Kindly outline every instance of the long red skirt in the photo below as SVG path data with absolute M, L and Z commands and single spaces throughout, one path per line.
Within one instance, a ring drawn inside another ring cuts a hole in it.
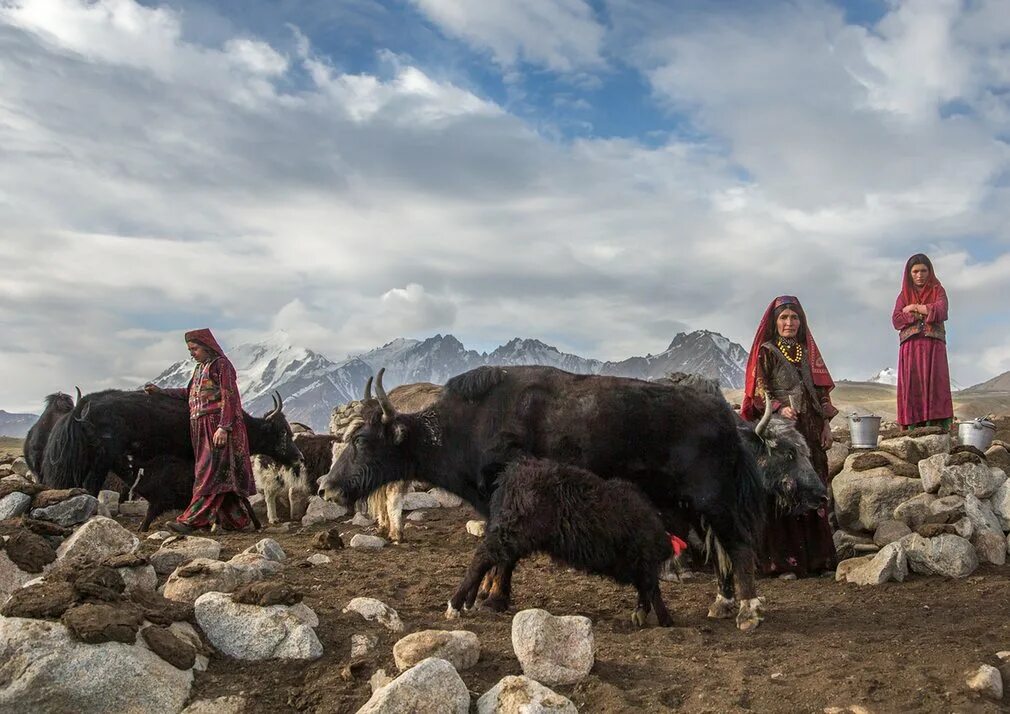
M 227 529 L 239 530 L 249 526 L 250 520 L 244 506 L 244 498 L 255 490 L 255 483 L 252 476 L 247 437 L 243 423 L 238 422 L 229 434 L 226 446 L 216 447 L 213 443 L 213 436 L 220 422 L 220 414 L 209 414 L 190 421 L 191 435 L 195 459 L 195 479 L 192 502 L 176 521 L 195 528 L 207 527 L 216 523 Z
M 899 353 L 897 393 L 897 422 L 903 426 L 922 425 L 926 422 L 953 418 L 953 411 L 948 362 L 945 342 L 917 334 L 901 344 Z

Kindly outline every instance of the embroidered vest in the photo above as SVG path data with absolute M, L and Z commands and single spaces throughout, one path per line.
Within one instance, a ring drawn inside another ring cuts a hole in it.
M 921 335 L 945 342 L 945 322 L 929 323 L 919 319 L 914 323 L 903 329 L 899 332 L 900 343 L 904 342 L 908 339 L 916 335 Z
M 204 364 L 197 364 L 190 382 L 188 402 L 191 420 L 210 414 L 219 413 L 222 408 L 222 394 L 220 385 L 211 378 L 211 372 L 216 359 Z

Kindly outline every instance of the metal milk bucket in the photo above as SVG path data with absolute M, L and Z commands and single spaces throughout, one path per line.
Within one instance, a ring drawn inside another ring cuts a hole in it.
M 958 422 L 958 443 L 961 445 L 969 445 L 975 447 L 984 452 L 991 446 L 994 438 L 996 429 L 994 423 L 987 419 L 981 417 L 974 420 Z
M 852 449 L 875 449 L 877 446 L 881 421 L 881 417 L 872 415 L 862 416 L 854 413 L 849 416 L 850 439 Z

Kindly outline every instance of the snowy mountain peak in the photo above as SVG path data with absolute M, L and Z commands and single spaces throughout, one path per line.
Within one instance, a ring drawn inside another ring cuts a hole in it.
M 884 368 L 867 381 L 874 383 L 886 384 L 893 386 L 897 386 L 897 372 L 895 368 Z

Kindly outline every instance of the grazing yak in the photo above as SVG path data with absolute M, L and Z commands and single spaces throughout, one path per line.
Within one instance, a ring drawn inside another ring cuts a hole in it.
M 339 441 L 338 437 L 327 435 L 318 435 L 306 428 L 294 434 L 294 443 L 303 457 L 291 466 L 283 465 L 267 455 L 259 454 L 252 456 L 253 473 L 257 490 L 264 495 L 268 521 L 273 524 L 279 522 L 277 511 L 277 499 L 282 493 L 287 495 L 291 520 L 298 521 L 304 514 L 310 497 L 315 492 L 317 480 L 328 472 L 332 466 L 334 447 Z
M 110 470 L 128 483 L 134 482 L 131 460 L 139 465 L 158 456 L 174 456 L 191 462 L 194 458 L 190 433 L 188 403 L 184 400 L 161 394 L 148 394 L 142 391 L 109 390 L 86 395 L 68 416 L 61 420 L 53 430 L 45 448 L 45 483 L 55 488 L 81 487 L 96 495 Z M 293 464 L 301 458 L 283 411 L 283 401 L 277 396 L 272 410 L 262 418 L 243 413 L 251 453 L 265 454 L 284 464 Z
M 60 419 L 74 410 L 74 401 L 72 396 L 60 392 L 45 396 L 45 409 L 38 419 L 27 433 L 24 445 L 24 456 L 29 467 L 39 480 L 43 483 L 44 459 L 44 452 L 50 433 Z M 77 402 L 81 400 L 81 392 L 77 387 Z
M 431 407 L 412 414 L 398 413 L 381 387 L 381 369 L 376 382 L 377 398 L 362 406 L 362 424 L 321 484 L 322 491 L 350 504 L 388 482 L 422 479 L 459 495 L 486 516 L 498 477 L 509 463 L 527 454 L 573 465 L 607 478 L 620 478 L 636 484 L 659 510 L 666 530 L 675 530 L 687 521 L 705 535 L 717 555 L 717 566 L 724 582 L 734 582 L 738 627 L 747 631 L 759 625 L 762 614 L 754 580 L 755 547 L 764 525 L 766 490 L 753 452 L 741 441 L 737 418 L 723 398 L 693 389 L 624 378 L 573 374 L 549 367 L 481 367 L 449 379 L 440 398 Z M 709 615 L 724 617 L 730 615 L 723 606 Z
M 540 551 L 581 570 L 610 577 L 620 583 L 634 585 L 639 598 L 631 620 L 642 628 L 650 611 L 654 609 L 660 626 L 671 626 L 672 619 L 662 599 L 659 584 L 659 572 L 662 565 L 671 555 L 671 541 L 654 507 L 635 484 L 619 479 L 606 480 L 586 470 L 548 460 L 523 457 L 507 466 L 497 479 L 497 486 L 490 500 L 490 514 L 485 533 L 459 586 L 447 605 L 446 618 L 458 618 L 461 608 L 473 608 L 482 578 L 495 566 L 509 578 L 518 560 Z M 502 598 L 499 607 L 506 608 L 510 586 L 507 581 L 495 596 Z

